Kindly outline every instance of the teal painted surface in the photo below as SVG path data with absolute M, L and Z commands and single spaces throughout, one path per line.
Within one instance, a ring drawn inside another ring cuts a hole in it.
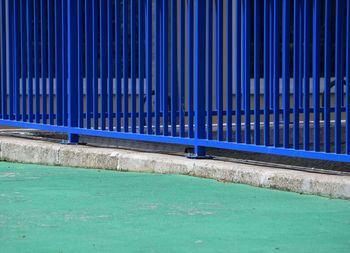
M 211 180 L 175 175 L 142 174 L 54 167 L 5 163 L 0 163 L 0 252 L 8 253 L 17 252 L 150 252 L 310 252 L 350 252 L 350 202 L 257 188 L 241 185 L 219 183 Z

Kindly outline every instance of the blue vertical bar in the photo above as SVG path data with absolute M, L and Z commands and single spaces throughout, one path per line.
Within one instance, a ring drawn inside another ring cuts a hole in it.
M 246 5 L 245 1 L 242 1 L 241 8 L 241 25 L 242 37 L 241 41 L 242 45 L 242 53 L 241 51 L 242 57 L 241 61 L 242 69 L 242 109 L 246 108 L 245 107 L 245 97 L 246 89 L 244 85 L 245 83 L 244 78 L 245 80 L 245 66 L 244 68 L 245 62 L 245 39 L 246 41 L 245 35 L 246 31 L 245 24 L 246 19 L 245 18 L 246 13 L 245 8 L 246 10 Z M 241 113 L 244 115 L 244 112 Z M 245 138 L 244 136 L 243 139 Z
M 216 94 L 217 116 L 217 140 L 222 141 L 223 139 L 223 0 L 216 0 Z
M 1 39 L 1 111 L 2 119 L 6 119 L 7 115 L 7 66 L 6 61 L 7 53 L 6 44 L 7 46 L 6 40 L 6 36 L 1 36 L 0 41 Z M 5 0 L 1 0 L 0 4 L 1 12 L 1 16 L 0 20 L 1 24 L 0 27 L 1 31 L 1 35 L 6 34 L 6 4 Z
M 176 136 L 176 132 L 177 108 L 177 93 L 178 89 L 177 84 L 177 50 L 177 0 L 171 0 L 171 109 L 171 134 L 172 136 Z
M 53 91 L 54 71 L 54 59 L 55 61 L 54 54 L 54 50 L 55 46 L 54 41 L 54 1 L 50 0 L 48 0 L 47 14 L 48 22 L 48 71 L 49 93 L 49 124 L 53 125 L 54 123 L 54 96 Z
M 188 137 L 192 139 L 194 135 L 193 130 L 193 0 L 187 0 L 187 59 L 188 79 L 188 83 L 187 81 L 188 89 L 188 99 L 187 104 L 188 102 Z
M 21 58 L 21 82 L 22 88 L 21 92 L 22 96 L 22 120 L 25 121 L 27 120 L 27 91 L 26 87 L 27 73 L 27 48 L 27 44 L 26 39 L 27 41 L 26 26 L 26 2 L 23 0 L 21 1 L 20 2 L 20 26 L 21 34 L 20 32 L 21 42 L 21 52 L 20 50 Z
M 100 122 L 101 130 L 105 130 L 106 126 L 106 121 L 107 101 L 107 76 L 108 72 L 107 49 L 107 14 L 106 16 L 107 10 L 107 1 L 101 0 L 100 3 L 100 59 Z
M 142 134 L 144 133 L 144 75 L 145 68 L 144 50 L 145 46 L 144 41 L 145 37 L 144 34 L 146 21 L 145 23 L 145 1 L 143 0 L 138 0 L 138 42 L 139 40 L 138 47 L 138 54 L 139 52 L 138 65 L 139 81 L 138 85 L 139 89 L 138 98 L 138 107 L 139 115 L 138 116 L 139 133 Z
M 270 12 L 269 21 L 269 31 L 270 29 L 269 39 L 270 43 L 269 44 L 269 53 L 270 53 L 269 57 L 270 63 L 269 61 L 270 75 L 270 88 L 269 92 L 270 102 L 270 110 L 273 110 L 273 105 L 274 95 L 273 97 L 274 91 L 274 0 L 270 0 L 269 7 L 269 14 Z
M 314 0 L 313 3 L 313 47 L 312 45 L 313 51 L 313 98 L 314 120 L 314 151 L 320 151 L 320 117 L 319 113 L 320 109 L 320 56 L 319 58 L 320 52 L 320 39 L 319 41 L 320 35 L 320 24 L 319 20 L 320 8 L 320 3 L 318 0 Z
M 59 0 L 55 0 L 55 69 L 56 91 L 56 125 L 62 125 L 62 86 L 63 82 L 62 73 L 62 19 L 61 21 L 62 17 L 61 1 Z M 28 38 L 29 40 L 29 35 Z M 29 61 L 28 64 L 29 66 Z
M 128 95 L 129 97 L 128 90 L 128 81 L 129 77 L 128 66 L 129 66 L 128 61 L 129 57 L 128 56 L 128 5 L 129 1 L 125 0 L 123 0 L 123 110 L 124 132 L 128 132 Z
M 136 54 L 136 28 L 135 1 L 137 0 L 131 0 L 130 3 L 130 18 L 131 28 L 130 26 L 131 32 L 130 30 L 131 36 L 131 60 L 130 58 L 131 64 L 131 131 L 132 133 L 136 133 Z
M 91 116 L 93 101 L 92 96 L 93 98 L 92 90 L 93 72 L 92 65 L 93 67 L 92 60 L 92 46 L 93 41 L 91 28 L 92 26 L 92 0 L 86 0 L 85 3 L 85 23 L 84 21 L 85 27 L 85 69 L 86 91 L 86 128 L 90 129 L 91 127 Z
M 280 57 L 279 53 L 280 43 L 280 1 L 278 0 L 274 0 L 274 29 L 273 46 L 274 48 L 273 53 L 274 61 L 273 59 L 274 65 L 273 71 L 274 77 L 274 83 L 273 96 L 274 122 L 274 146 L 277 147 L 279 146 L 279 81 L 280 75 L 279 71 Z
M 300 72 L 299 70 L 301 45 L 299 36 L 300 36 L 299 29 L 300 31 L 300 16 L 302 15 L 301 8 L 301 4 L 300 0 L 294 0 L 294 38 L 293 36 L 294 42 L 294 47 L 293 72 L 294 70 L 293 77 L 294 77 L 293 82 L 293 149 L 299 149 L 299 95 L 299 91 L 301 86 L 300 83 L 301 79 L 300 78 Z
M 108 53 L 107 55 L 108 59 L 108 82 L 107 93 L 108 103 L 107 107 L 108 113 L 108 129 L 109 131 L 113 131 L 113 96 L 114 98 L 113 89 L 113 59 L 114 55 L 113 42 L 113 14 L 112 1 L 107 1 L 107 23 L 108 37 L 107 41 Z
M 93 86 L 93 57 L 92 53 L 93 43 L 93 36 L 92 38 L 93 33 L 91 28 L 92 26 L 92 0 L 85 0 L 85 56 L 85 69 L 86 91 L 86 128 L 89 129 L 91 128 L 91 117 L 93 101 L 92 84 Z
M 260 50 L 261 46 L 260 44 L 261 38 L 260 33 L 261 21 L 260 17 L 261 7 L 261 0 L 255 0 L 254 3 L 254 142 L 256 145 L 260 145 Z
M 241 135 L 242 137 L 241 130 L 241 79 L 241 49 L 242 51 L 241 42 L 241 19 L 242 21 L 241 14 L 241 9 L 242 7 L 241 0 L 236 0 L 236 31 L 235 42 L 236 46 L 235 53 L 236 60 L 235 64 L 236 70 L 236 77 L 235 81 L 236 85 L 236 93 L 235 97 L 236 101 L 236 142 L 239 143 L 241 142 Z
M 78 0 L 77 3 L 77 105 L 78 117 L 77 121 L 78 127 L 83 128 L 84 124 L 84 100 L 83 87 L 84 89 L 83 77 L 83 75 L 82 77 L 84 65 L 83 67 L 83 28 L 84 30 L 83 21 L 83 12 L 84 12 L 82 0 Z
M 330 119 L 331 121 L 330 113 L 330 109 L 331 105 L 330 102 L 331 92 L 330 94 L 331 86 L 330 82 L 331 70 L 331 28 L 332 30 L 331 23 L 331 0 L 325 0 L 325 23 L 324 46 L 324 101 L 324 152 L 330 152 Z
M 309 11 L 311 6 L 310 5 L 310 0 L 305 0 L 304 3 L 304 94 L 303 99 L 304 99 L 303 103 L 304 109 L 304 138 L 303 142 L 305 151 L 310 149 L 310 138 L 309 134 L 310 126 L 309 105 L 309 101 L 310 91 L 309 93 L 310 85 L 309 75 L 310 69 L 310 58 L 309 60 L 310 55 L 309 50 L 310 50 L 309 46 L 310 38 L 310 26 L 309 17 L 310 13 Z
M 0 0 L 0 119 L 4 119 L 4 116 L 2 112 L 3 98 L 2 94 L 3 92 L 3 82 L 2 77 L 3 73 L 2 68 L 2 50 L 3 38 L 7 36 L 4 36 L 3 34 L 2 23 L 3 17 L 5 14 L 3 13 L 3 9 L 2 5 L 3 5 L 2 1 Z
M 46 0 L 41 0 L 41 78 L 42 96 L 41 94 L 42 102 L 42 123 L 46 125 L 47 119 L 47 23 L 47 15 L 46 17 L 47 11 L 47 4 Z
M 152 0 L 147 0 L 146 7 L 146 76 L 147 96 L 146 100 L 147 104 L 146 106 L 147 114 L 147 134 L 152 134 L 152 59 L 153 61 L 152 54 L 152 15 Z
M 302 2 L 306 0 L 300 0 L 300 16 L 299 20 L 300 24 L 299 33 L 299 40 L 300 45 L 299 56 L 299 77 L 300 81 L 299 98 L 299 113 L 302 108 L 303 106 L 303 84 L 304 68 L 304 64 L 303 66 L 304 60 L 304 52 L 303 48 L 304 38 L 304 2 Z
M 3 55 L 5 51 L 4 52 L 3 47 L 5 40 L 6 36 L 2 35 L 6 33 L 6 29 L 4 33 L 4 31 L 3 26 L 4 28 L 4 20 L 6 15 L 6 11 L 4 9 L 5 2 L 2 0 L 0 2 L 0 119 L 5 119 L 5 116 L 3 108 L 4 102 L 4 87 L 6 84 L 7 83 L 3 81 L 5 80 L 3 77 L 5 73 L 2 69 L 6 66 L 3 61 Z
M 164 0 L 159 0 L 161 1 L 160 6 L 159 28 L 160 48 L 160 55 L 159 53 L 160 61 L 160 74 L 159 93 L 159 102 L 160 112 L 160 116 L 163 117 L 163 99 L 164 95 L 163 90 L 163 75 L 164 69 L 163 71 L 164 60 L 163 55 L 164 49 L 164 45 L 163 38 L 164 40 L 163 31 L 163 4 Z
M 342 112 L 344 107 L 345 106 L 346 100 L 345 92 L 346 86 L 344 79 L 346 76 L 346 58 L 345 60 L 346 52 L 346 22 L 346 0 L 343 0 L 342 7 L 342 11 L 341 15 L 343 16 L 342 34 L 342 76 L 343 84 L 341 88 L 341 100 Z M 342 116 L 342 120 L 344 119 Z
M 3 20 L 6 12 L 4 12 L 3 3 L 5 1 L 1 0 L 0 1 L 0 119 L 4 119 L 5 117 L 4 113 L 3 112 L 3 91 L 4 91 L 3 87 L 5 83 L 4 84 L 3 79 L 2 77 L 4 72 L 3 71 L 3 63 L 2 59 L 3 51 L 2 46 L 4 42 L 4 38 L 6 38 L 3 28 Z
M 3 91 L 2 73 L 1 66 L 2 62 L 1 60 L 2 50 L 1 48 L 2 40 L 1 38 L 4 37 L 3 34 L 2 27 L 1 29 L 2 23 L 2 15 L 3 17 L 2 8 L 2 2 L 0 1 L 0 119 L 4 119 L 4 115 L 2 113 L 2 109 L 3 101 L 2 103 L 3 97 L 2 95 Z
M 343 17 L 342 15 L 343 1 L 339 0 L 341 1 L 336 1 L 336 27 L 335 31 L 336 35 L 335 44 L 335 130 L 334 141 L 335 153 L 340 154 L 341 152 L 341 92 L 343 79 L 342 74 L 342 29 Z
M 244 58 L 243 69 L 244 77 L 245 99 L 245 133 L 245 143 L 250 144 L 251 140 L 250 129 L 250 78 L 250 14 L 249 16 L 250 8 L 250 0 L 246 0 L 244 4 L 245 5 L 244 12 L 244 45 Z
M 347 15 L 346 30 L 347 28 L 346 35 L 347 35 L 346 40 L 346 154 L 350 155 L 350 0 L 347 0 L 347 12 L 346 17 Z
M 2 76 L 3 76 L 3 72 L 2 70 L 3 66 L 2 57 L 3 54 L 2 45 L 4 42 L 4 38 L 6 38 L 7 37 L 3 35 L 4 33 L 2 26 L 3 28 L 3 17 L 6 15 L 3 9 L 3 1 L 0 1 L 0 119 L 4 119 L 5 117 L 5 115 L 3 113 L 3 91 L 4 90 L 3 88 L 4 84 Z
M 34 13 L 33 17 L 37 17 L 35 18 L 34 19 L 34 66 L 35 86 L 35 121 L 36 123 L 40 123 L 40 87 L 39 89 L 40 81 L 40 58 L 39 51 L 40 29 L 39 25 L 40 15 L 40 9 L 39 0 L 34 0 Z
M 93 129 L 98 129 L 98 95 L 98 82 L 99 78 L 98 71 L 98 50 L 99 52 L 98 45 L 98 1 L 96 1 L 92 0 L 92 62 L 93 81 L 92 86 L 93 106 L 92 111 L 93 109 Z
M 289 57 L 290 35 L 290 11 L 291 9 L 290 0 L 283 0 L 283 25 L 282 34 L 283 32 L 282 41 L 282 82 L 283 98 L 282 96 L 283 102 L 283 148 L 289 148 L 289 133 L 290 117 L 289 113 L 290 105 L 290 85 L 289 62 Z
M 8 62 L 8 69 L 7 69 L 9 77 L 8 78 L 9 82 L 8 89 L 9 87 L 8 94 L 8 102 L 9 110 L 8 112 L 10 121 L 11 120 L 13 120 L 13 110 L 14 112 L 13 103 L 13 92 L 14 88 L 13 71 L 13 61 L 15 57 L 9 57 L 14 55 L 13 52 L 13 16 L 15 15 L 9 15 L 7 16 L 8 20 L 8 37 L 9 35 L 8 42 L 8 49 L 9 53 Z M 14 2 L 12 1 L 8 1 L 8 14 L 13 14 L 13 10 L 14 8 L 13 6 Z
M 116 131 L 119 132 L 121 131 L 121 122 L 122 102 L 121 82 L 122 70 L 122 65 L 121 56 L 122 58 L 121 49 L 121 44 L 122 46 L 121 39 L 121 1 L 119 0 L 115 0 L 115 54 L 116 52 L 115 61 L 115 65 L 116 71 L 115 69 L 116 83 Z
M 20 76 L 20 64 L 19 66 L 20 60 L 20 35 L 19 37 L 20 29 L 20 7 L 19 2 L 18 0 L 14 0 L 13 3 L 13 37 L 13 42 L 12 40 L 13 47 L 13 51 L 12 57 L 14 58 L 13 67 L 13 82 L 14 88 L 13 103 L 15 116 L 15 120 L 19 121 L 20 119 L 20 84 L 19 80 Z
M 185 100 L 184 102 L 185 96 L 185 0 L 180 0 L 180 29 L 179 27 L 180 33 L 180 63 L 179 67 L 180 77 L 179 84 L 180 82 L 179 101 L 179 126 L 180 124 L 179 135 L 181 137 L 185 137 Z
M 207 139 L 212 139 L 212 84 L 213 86 L 212 77 L 212 68 L 213 58 L 212 54 L 213 42 L 213 1 L 211 0 L 207 0 L 206 17 L 207 15 L 206 22 L 206 102 L 207 118 L 206 116 L 207 122 Z M 181 65 L 183 65 L 182 62 Z
M 68 16 L 68 61 L 68 110 L 69 114 L 68 127 L 78 127 L 78 108 L 76 105 L 76 100 L 78 93 L 77 85 L 78 79 L 78 67 L 77 69 L 78 61 L 78 37 L 77 33 L 78 33 L 77 5 L 77 1 L 68 1 Z
M 270 9 L 271 0 L 264 0 L 264 145 L 269 147 L 270 143 L 270 109 L 269 105 L 270 97 L 270 84 L 271 80 L 270 71 L 270 34 L 271 32 L 269 23 L 271 14 L 269 7 Z
M 232 142 L 232 84 L 233 86 L 232 79 L 232 69 L 233 71 L 232 62 L 232 31 L 232 1 L 226 1 L 226 141 L 231 142 Z
M 9 91 L 8 95 L 9 105 L 9 119 L 12 120 L 14 119 L 14 93 L 15 89 L 14 72 L 14 64 L 15 60 L 14 53 L 14 30 L 14 7 L 14 1 L 9 1 L 8 4 L 8 13 L 11 15 L 8 15 L 8 46 L 9 56 L 11 55 L 12 57 L 8 57 L 8 65 L 9 85 L 8 84 Z
M 163 38 L 164 40 L 163 31 L 163 2 L 165 1 L 161 1 L 159 23 L 160 28 L 159 29 L 160 49 L 159 58 L 160 56 L 159 62 L 160 72 L 159 95 L 159 108 L 161 115 L 159 116 L 163 117 L 163 96 L 163 66 L 164 62 L 163 58 L 164 48 Z
M 163 0 L 162 19 L 162 31 L 163 39 L 162 37 L 163 47 L 162 45 L 163 50 L 162 54 L 163 58 L 162 70 L 163 76 L 162 82 L 163 94 L 163 135 L 167 136 L 168 134 L 168 0 Z
M 161 17 L 161 4 L 160 0 L 155 0 L 155 14 L 156 12 L 155 19 L 155 69 L 155 99 L 154 97 L 155 103 L 155 134 L 158 135 L 160 134 L 160 91 L 161 69 Z
M 194 41 L 195 45 L 194 67 L 195 71 L 194 80 L 194 90 L 195 116 L 195 139 L 205 139 L 205 100 L 203 99 L 205 96 L 205 74 L 204 76 L 205 68 L 205 63 L 202 59 L 203 55 L 205 55 L 205 43 L 202 42 L 205 41 L 205 1 L 200 0 L 196 0 L 195 5 L 195 37 Z M 195 144 L 195 151 L 196 155 L 201 156 L 205 155 L 205 149 Z
M 67 78 L 68 74 L 67 63 L 67 56 L 68 58 L 67 51 L 67 0 L 63 0 L 61 1 L 62 5 L 62 20 L 61 18 L 62 26 L 62 79 L 63 77 L 62 86 L 62 107 L 63 121 L 63 125 L 66 126 L 68 125 L 68 106 L 67 95 L 68 97 L 67 88 Z

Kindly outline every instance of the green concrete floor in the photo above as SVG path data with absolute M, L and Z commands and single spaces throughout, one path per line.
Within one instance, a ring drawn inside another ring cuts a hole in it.
M 70 252 L 74 253 L 85 252 L 162 252 L 294 252 L 330 252 L 335 253 L 350 252 L 350 201 L 337 200 L 257 188 L 248 186 L 222 183 L 213 180 L 201 179 L 186 176 L 127 173 L 7 163 L 0 163 L 0 253 L 25 252 Z

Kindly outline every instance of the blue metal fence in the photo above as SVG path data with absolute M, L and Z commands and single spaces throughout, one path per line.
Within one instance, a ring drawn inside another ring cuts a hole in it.
M 189 145 L 194 146 L 196 155 L 204 156 L 206 147 L 211 147 L 289 156 L 350 162 L 350 0 L 96 0 L 0 0 L 0 125 L 48 130 L 68 133 L 70 141 L 77 142 L 79 135 L 84 135 Z

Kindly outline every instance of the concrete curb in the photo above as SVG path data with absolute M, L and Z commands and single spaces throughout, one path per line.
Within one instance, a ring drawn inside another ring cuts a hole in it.
M 107 148 L 98 148 L 86 146 L 75 146 L 65 145 L 42 141 L 24 139 L 12 137 L 1 137 L 0 142 L 0 160 L 3 161 L 74 167 L 90 168 L 134 172 L 167 173 L 181 174 L 213 179 L 228 182 L 238 183 L 306 194 L 311 194 L 335 198 L 350 199 L 350 176 L 344 176 L 328 175 L 304 172 L 272 168 L 260 166 L 213 160 L 191 160 L 183 157 L 168 155 Z

